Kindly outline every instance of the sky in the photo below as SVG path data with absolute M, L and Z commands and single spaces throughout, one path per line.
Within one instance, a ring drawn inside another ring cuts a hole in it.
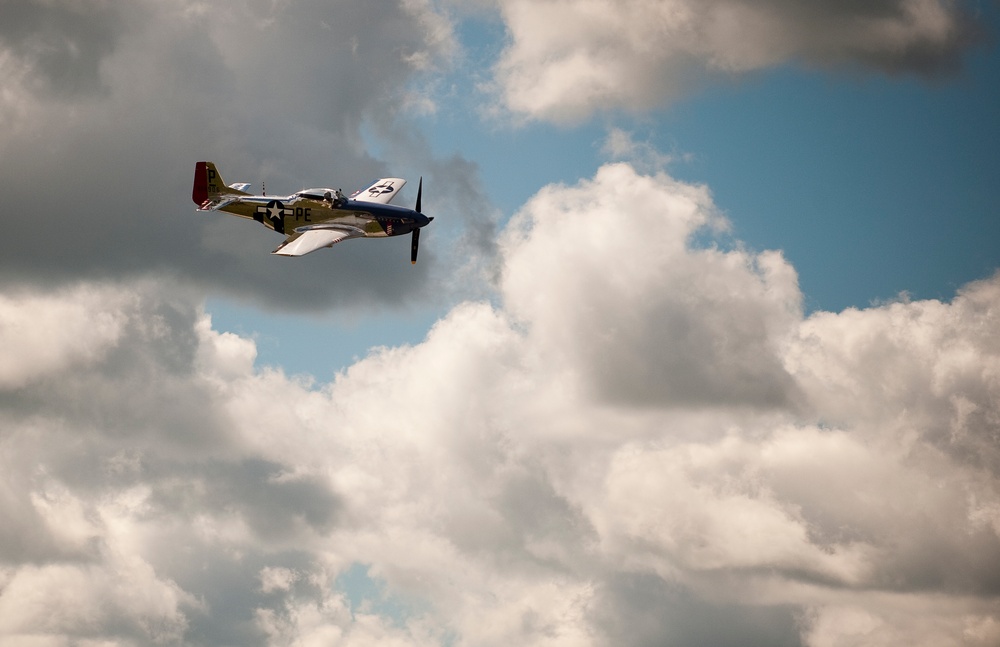
M 538 647 L 1000 645 L 1000 132 L 1000 6 L 989 0 L 786 1 L 782 0 L 408 0 L 361 3 L 312 0 L 5 0 L 0 5 L 0 180 L 7 226 L 0 251 L 0 647 L 160 645 Z M 412 206 L 421 176 L 426 227 L 417 265 L 408 263 L 409 239 L 356 240 L 297 259 L 270 256 L 281 237 L 251 222 L 196 209 L 190 198 L 194 163 L 213 160 L 225 178 L 282 194 L 317 185 L 354 190 L 387 175 L 411 180 L 395 203 Z

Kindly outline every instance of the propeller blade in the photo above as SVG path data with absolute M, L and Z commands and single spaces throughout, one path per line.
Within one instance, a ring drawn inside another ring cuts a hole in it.
M 415 210 L 417 213 L 421 213 L 421 206 L 422 184 L 422 175 L 419 180 L 417 197 L 416 199 Z
M 416 228 L 412 230 L 411 247 L 411 264 L 416 264 L 418 249 L 420 228 Z M 419 204 L 419 197 L 418 202 Z

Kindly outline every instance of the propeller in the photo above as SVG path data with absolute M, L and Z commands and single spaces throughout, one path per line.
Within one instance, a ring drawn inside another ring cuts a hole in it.
M 412 230 L 411 247 L 411 264 L 415 264 L 417 259 L 420 229 L 417 227 Z M 422 175 L 418 185 L 418 191 L 415 206 L 415 211 L 420 215 L 421 209 L 422 185 Z

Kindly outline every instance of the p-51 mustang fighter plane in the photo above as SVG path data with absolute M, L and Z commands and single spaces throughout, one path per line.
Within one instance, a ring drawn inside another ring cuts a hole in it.
M 434 219 L 421 214 L 422 177 L 419 184 L 414 210 L 388 204 L 407 181 L 400 178 L 384 178 L 347 198 L 338 190 L 325 188 L 307 189 L 288 196 L 253 195 L 246 192 L 250 184 L 243 183 L 225 184 L 213 162 L 197 162 L 192 197 L 199 211 L 218 210 L 260 222 L 266 227 L 287 236 L 284 242 L 271 253 L 286 256 L 301 256 L 350 238 L 378 238 L 411 233 L 411 262 L 416 263 L 420 229 Z

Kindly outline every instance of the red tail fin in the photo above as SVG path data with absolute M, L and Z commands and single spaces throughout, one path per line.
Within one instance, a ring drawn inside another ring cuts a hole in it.
M 208 202 L 209 194 L 208 162 L 196 162 L 192 196 L 193 201 L 200 207 Z

